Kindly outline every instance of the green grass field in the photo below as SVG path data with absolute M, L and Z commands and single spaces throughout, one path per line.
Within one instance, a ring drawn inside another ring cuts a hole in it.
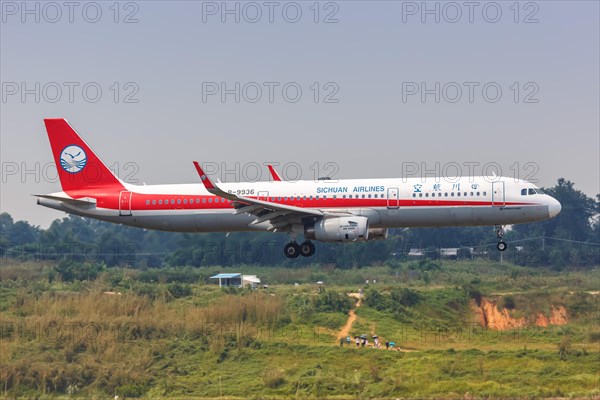
M 560 272 L 482 262 L 444 262 L 433 265 L 410 263 L 348 270 L 310 268 L 295 270 L 246 266 L 235 271 L 257 274 L 271 286 L 257 291 L 221 289 L 204 282 L 207 276 L 223 269 L 107 270 L 94 281 L 66 283 L 52 279 L 52 264 L 3 264 L 0 297 L 0 394 L 5 398 L 108 398 L 116 394 L 123 398 L 461 398 L 597 398 L 600 394 L 599 269 Z M 527 318 L 550 311 L 551 306 L 565 306 L 569 321 L 566 325 L 542 327 L 528 326 L 501 331 L 483 328 L 472 310 L 479 295 L 496 302 L 499 308 L 510 307 L 511 316 Z M 394 350 L 341 346 L 336 337 L 348 318 L 348 310 L 355 309 L 357 318 L 350 331 L 351 336 L 363 334 L 397 342 Z M 360 307 L 346 293 L 357 292 L 361 286 L 367 295 Z

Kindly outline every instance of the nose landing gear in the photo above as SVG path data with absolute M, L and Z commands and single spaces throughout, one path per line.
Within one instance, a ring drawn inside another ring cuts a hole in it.
M 503 226 L 497 225 L 496 227 L 495 225 L 496 234 L 498 241 L 497 246 L 496 246 L 499 251 L 505 251 L 508 247 L 507 243 L 503 241 L 504 231 Z

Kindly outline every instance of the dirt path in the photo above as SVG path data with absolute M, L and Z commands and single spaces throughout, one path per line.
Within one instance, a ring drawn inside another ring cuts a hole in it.
M 346 323 L 343 327 L 338 334 L 337 339 L 338 341 L 343 338 L 346 338 L 349 334 L 353 324 L 357 317 L 355 313 L 356 309 L 361 306 L 361 298 L 359 293 L 348 293 L 348 296 L 353 297 L 358 299 L 358 301 L 355 308 L 350 310 L 348 314 L 348 319 Z
M 348 293 L 348 296 L 353 297 L 358 299 L 358 301 L 355 308 L 350 310 L 348 314 L 348 319 L 346 323 L 340 331 L 337 336 L 337 340 L 338 342 L 342 339 L 347 337 L 351 330 L 353 324 L 357 318 L 355 311 L 357 308 L 361 306 L 362 299 L 359 293 Z M 389 351 L 408 352 L 415 352 L 420 350 L 402 349 L 399 346 L 389 350 Z M 373 329 L 371 326 L 371 334 L 375 334 Z M 384 346 L 381 349 L 386 350 Z

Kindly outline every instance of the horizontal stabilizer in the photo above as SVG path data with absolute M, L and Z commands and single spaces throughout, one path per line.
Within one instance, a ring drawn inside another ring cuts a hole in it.
M 69 204 L 79 206 L 96 206 L 96 199 L 85 197 L 87 198 L 73 199 L 73 198 L 54 195 L 33 195 L 37 197 L 58 201 Z

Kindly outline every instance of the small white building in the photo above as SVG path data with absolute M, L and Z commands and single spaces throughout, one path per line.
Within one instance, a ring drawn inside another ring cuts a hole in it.
M 223 273 L 210 277 L 209 279 L 219 279 L 219 287 L 246 287 L 257 288 L 261 282 L 259 278 L 255 275 L 244 275 L 240 273 Z
M 245 287 L 249 287 L 254 289 L 257 288 L 261 281 L 256 275 L 242 275 L 242 286 Z
M 440 248 L 439 251 L 440 256 L 443 257 L 454 259 L 458 258 L 458 254 L 459 248 Z

